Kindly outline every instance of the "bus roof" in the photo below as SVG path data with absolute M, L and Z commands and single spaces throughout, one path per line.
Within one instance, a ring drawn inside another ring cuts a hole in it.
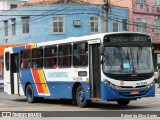
M 17 49 L 21 48 L 19 49 L 25 48 L 23 49 L 27 48 L 25 49 L 40 47 L 52 45 L 67 43 L 76 42 L 84 41 L 93 40 L 102 40 L 105 35 L 109 35 L 120 34 L 137 34 L 148 35 L 148 34 L 137 32 L 111 32 L 107 33 L 101 33 L 90 35 L 83 36 L 79 37 L 71 37 L 64 39 L 49 41 L 37 43 L 31 43 L 24 45 L 16 47 L 5 48 L 5 51 L 9 51 L 7 50 L 11 51 L 9 50 L 14 49 L 17 51 L 16 49 Z
M 148 34 L 137 32 L 111 32 L 107 33 L 102 33 L 90 35 L 78 37 L 70 37 L 66 39 L 55 40 L 53 41 L 48 41 L 39 43 L 38 42 L 36 46 L 39 47 L 50 45 L 55 44 L 60 44 L 67 43 L 76 42 L 83 41 L 94 40 L 98 40 L 98 39 L 102 40 L 105 35 L 109 35 L 120 34 L 137 34 L 148 35 Z

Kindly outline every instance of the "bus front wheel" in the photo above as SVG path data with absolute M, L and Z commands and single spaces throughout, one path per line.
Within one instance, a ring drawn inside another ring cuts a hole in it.
M 83 108 L 86 107 L 87 103 L 87 101 L 85 97 L 85 92 L 81 84 L 77 89 L 76 92 L 76 101 L 78 106 Z
M 36 97 L 34 97 L 34 92 L 31 84 L 29 84 L 28 86 L 27 84 L 26 91 L 26 96 L 27 102 L 32 103 L 34 103 L 36 101 Z
M 117 103 L 120 105 L 128 105 L 130 102 L 130 100 L 117 100 Z

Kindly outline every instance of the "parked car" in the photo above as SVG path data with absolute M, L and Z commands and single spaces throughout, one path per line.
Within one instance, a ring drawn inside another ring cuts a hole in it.
M 4 79 L 3 75 L 0 75 L 0 85 L 4 84 Z

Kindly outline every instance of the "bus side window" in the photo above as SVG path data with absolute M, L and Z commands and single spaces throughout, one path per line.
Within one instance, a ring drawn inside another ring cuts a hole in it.
M 21 68 L 29 68 L 30 66 L 30 62 L 28 61 L 24 61 L 26 60 L 22 61 L 21 66 Z
M 20 52 L 21 56 L 20 57 L 21 64 L 20 68 L 23 68 L 21 69 L 26 68 L 30 68 L 30 64 L 31 66 L 30 61 L 30 50 L 26 49 L 28 50 L 24 50 Z
M 34 48 L 36 49 L 32 49 L 32 67 L 35 68 L 42 68 L 43 66 L 43 48 Z
M 47 68 L 55 68 L 53 69 L 57 68 L 57 46 L 48 46 L 50 47 L 45 47 L 44 50 L 44 67 Z
M 59 53 L 58 51 L 59 55 L 58 57 L 60 58 L 58 59 L 59 67 L 61 67 L 70 68 L 71 66 L 71 55 L 72 51 L 71 53 L 72 48 L 71 50 L 71 44 L 66 44 L 62 45 L 59 45 L 59 50 L 58 48 Z
M 88 65 L 88 45 L 89 44 L 85 43 L 81 42 L 83 43 L 74 43 L 73 46 L 73 66 L 77 67 L 86 66 Z

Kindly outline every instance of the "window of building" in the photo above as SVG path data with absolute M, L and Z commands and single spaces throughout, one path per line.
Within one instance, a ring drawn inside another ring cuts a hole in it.
M 7 72 L 9 69 L 9 61 L 10 63 L 9 58 L 9 52 L 6 52 L 5 55 L 5 64 Z
M 137 18 L 136 22 L 137 24 L 137 32 L 146 32 L 146 30 L 147 24 L 146 19 Z
M 27 49 L 20 52 L 20 66 L 21 64 L 20 68 L 22 69 L 29 68 L 31 67 L 31 63 L 30 56 L 31 55 L 30 50 Z
M 155 21 L 154 19 L 154 33 L 160 33 L 160 19 L 156 19 Z
M 43 49 L 41 48 L 34 48 L 36 49 L 32 49 L 32 68 L 42 68 L 43 66 Z
M 8 21 L 4 21 L 4 27 L 5 37 L 9 36 L 8 35 Z
M 128 30 L 128 26 L 127 19 L 122 19 L 123 26 L 123 30 L 126 30 L 124 31 Z
M 50 47 L 45 47 L 44 50 L 44 67 L 49 68 L 57 68 L 57 46 L 48 46 Z
M 88 64 L 88 44 L 86 43 L 74 43 L 73 46 L 73 66 L 76 67 L 81 66 L 79 67 L 83 66 L 87 66 Z
M 29 32 L 29 17 L 23 17 L 22 20 L 22 33 L 24 34 L 28 34 Z
M 156 5 L 160 5 L 160 0 L 154 0 L 154 2 Z
M 140 9 L 143 9 L 143 5 L 140 5 Z
M 118 32 L 119 31 L 118 24 L 118 19 L 117 18 L 113 20 L 113 32 Z
M 141 4 L 145 4 L 146 2 L 146 0 L 136 0 L 136 3 Z
M 12 9 L 17 8 L 17 4 L 10 4 L 10 9 Z
M 12 29 L 12 35 L 16 35 L 16 24 L 15 19 L 11 19 Z
M 99 31 L 98 18 L 99 17 L 90 17 L 90 32 L 93 33 L 98 33 Z
M 64 33 L 64 26 L 63 17 L 53 17 L 52 21 L 53 19 L 53 27 L 52 25 L 53 29 L 52 27 L 53 33 L 59 33 L 57 34 L 62 33 Z
M 62 45 L 59 45 L 58 50 L 58 56 L 59 54 L 58 59 L 59 67 L 71 67 L 71 52 L 72 54 L 71 50 L 72 52 L 71 45 L 72 44 L 66 44 Z

